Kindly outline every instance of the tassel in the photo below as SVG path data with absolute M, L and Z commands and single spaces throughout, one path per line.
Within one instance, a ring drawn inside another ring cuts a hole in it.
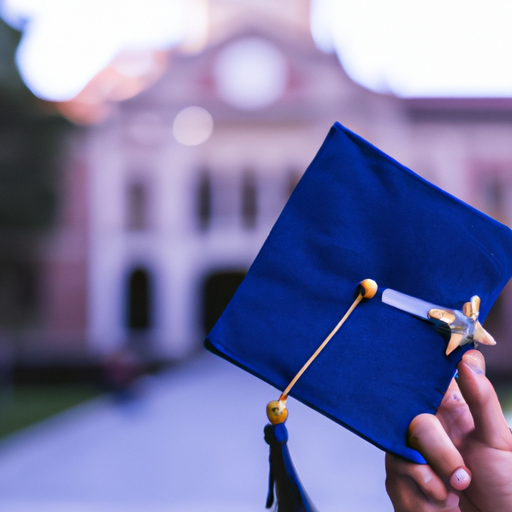
M 276 496 L 277 500 L 276 512 L 317 512 L 317 510 L 310 500 L 301 483 L 291 459 L 287 444 L 288 438 L 288 432 L 283 422 L 275 424 L 269 424 L 264 428 L 265 441 L 270 445 L 270 454 L 269 459 L 270 465 L 269 484 L 269 488 L 267 497 L 266 508 L 271 508 L 274 503 L 274 493 Z M 272 422 L 275 418 L 269 418 Z
M 265 428 L 265 439 L 270 447 L 270 465 L 269 488 L 266 507 L 271 508 L 274 502 L 274 490 L 277 497 L 277 512 L 316 512 L 316 509 L 305 492 L 294 467 L 286 444 L 288 440 L 288 433 L 284 423 L 287 418 L 286 400 L 291 389 L 333 337 L 358 305 L 364 299 L 370 299 L 374 297 L 378 289 L 377 283 L 371 279 L 365 279 L 358 284 L 355 291 L 356 298 L 348 310 L 335 327 L 295 376 L 283 392 L 278 400 L 271 401 L 267 406 L 267 415 L 270 422 Z

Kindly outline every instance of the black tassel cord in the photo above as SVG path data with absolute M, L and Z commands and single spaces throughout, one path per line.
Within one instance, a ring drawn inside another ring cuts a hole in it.
M 270 445 L 270 454 L 269 459 L 270 465 L 269 488 L 266 505 L 267 508 L 271 508 L 274 503 L 274 494 L 276 495 L 277 501 L 276 512 L 317 512 L 317 510 L 310 500 L 301 483 L 291 459 L 287 444 L 288 438 L 288 433 L 284 423 L 274 425 L 269 423 L 264 429 L 265 441 Z

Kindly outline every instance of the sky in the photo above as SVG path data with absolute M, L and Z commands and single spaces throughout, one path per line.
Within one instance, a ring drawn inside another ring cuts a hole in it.
M 318 47 L 324 51 L 336 52 L 344 69 L 354 81 L 371 90 L 406 97 L 439 96 L 512 97 L 512 32 L 509 27 L 512 11 L 511 0 L 386 0 L 312 0 L 312 33 Z M 27 86 L 38 96 L 49 101 L 66 101 L 75 97 L 95 75 L 109 64 L 119 54 L 125 52 L 173 49 L 187 39 L 194 28 L 195 11 L 205 0 L 3 0 L 0 5 L 0 13 L 5 21 L 24 33 L 15 58 L 21 75 Z M 132 68 L 125 73 L 134 74 L 143 71 Z

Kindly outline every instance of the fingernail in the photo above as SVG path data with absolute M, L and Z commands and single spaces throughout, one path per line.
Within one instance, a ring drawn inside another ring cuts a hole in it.
M 484 370 L 483 370 L 481 361 L 479 358 L 472 355 L 466 355 L 463 360 L 464 362 L 474 373 L 479 374 L 484 374 Z
M 450 479 L 450 483 L 453 488 L 457 490 L 462 490 L 466 488 L 469 484 L 471 478 L 469 474 L 465 469 L 461 467 L 455 471 Z
M 470 478 L 470 477 L 467 471 L 463 468 L 460 468 L 456 471 L 455 471 L 454 475 L 458 482 L 463 482 L 468 479 Z

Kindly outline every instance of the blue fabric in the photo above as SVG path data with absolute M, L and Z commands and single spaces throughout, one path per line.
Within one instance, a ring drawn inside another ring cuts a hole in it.
M 511 230 L 424 180 L 336 122 L 293 193 L 239 289 L 206 340 L 208 348 L 271 384 L 282 391 L 351 306 L 356 283 L 368 277 L 379 284 L 378 296 L 360 304 L 349 319 L 294 387 L 291 395 L 381 448 L 417 462 L 424 462 L 423 458 L 406 444 L 407 427 L 418 413 L 435 413 L 467 345 L 445 357 L 446 340 L 429 323 L 381 303 L 380 292 L 388 287 L 439 305 L 459 309 L 475 294 L 482 299 L 480 318 L 482 322 L 512 273 L 512 234 Z

